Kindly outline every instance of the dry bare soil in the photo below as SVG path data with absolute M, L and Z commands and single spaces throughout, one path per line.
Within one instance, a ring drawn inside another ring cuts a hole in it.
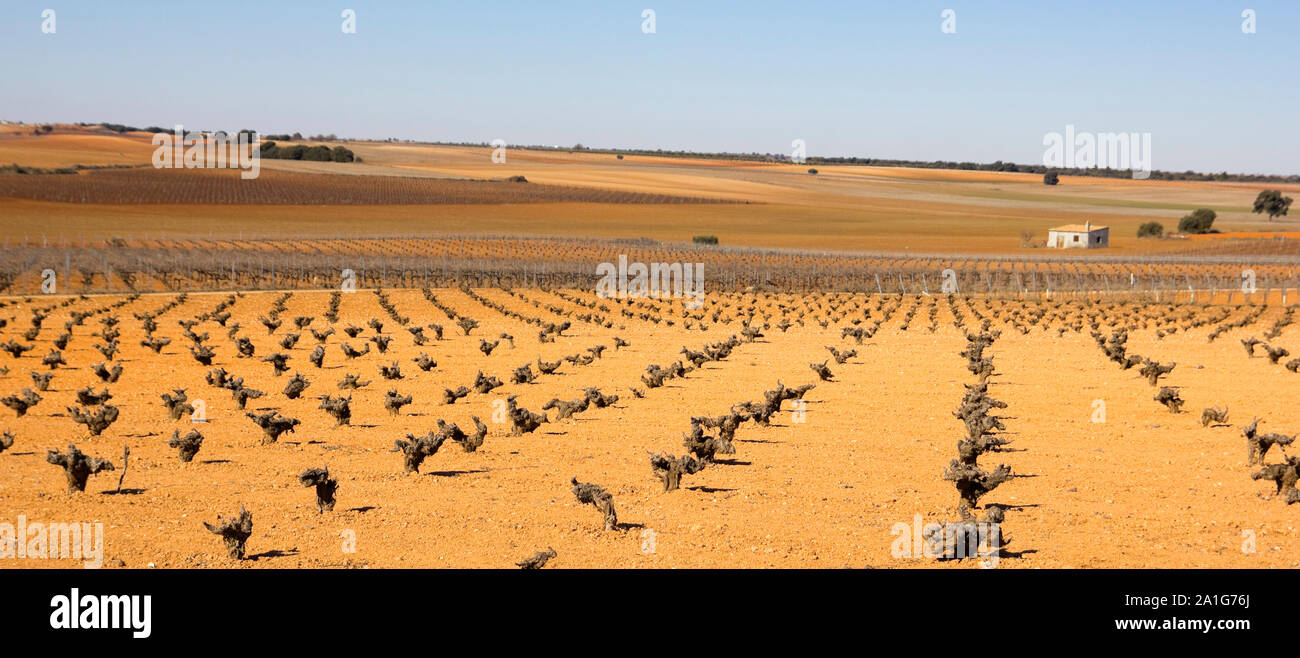
M 1300 376 L 1260 356 L 1249 358 L 1238 340 L 1278 327 L 1269 344 L 1300 354 L 1300 344 L 1281 307 L 1126 304 L 1079 299 L 1036 302 L 915 296 L 711 294 L 698 312 L 675 301 L 598 299 L 588 291 L 432 290 L 444 307 L 481 323 L 467 336 L 418 289 L 386 292 L 396 313 L 431 337 L 421 346 L 370 290 L 342 295 L 335 324 L 325 318 L 330 292 L 248 293 L 235 297 L 224 327 L 210 314 L 193 328 L 217 354 L 210 369 L 194 361 L 179 321 L 206 316 L 229 298 L 225 293 L 174 295 L 8 298 L 0 309 L 0 338 L 36 348 L 18 358 L 0 353 L 0 395 L 27 388 L 74 310 L 92 313 L 75 327 L 43 400 L 21 417 L 0 408 L 0 428 L 13 433 L 16 443 L 0 455 L 0 521 L 103 522 L 106 559 L 131 567 L 506 567 L 549 547 L 557 552 L 549 567 L 974 567 L 970 563 L 893 557 L 894 524 L 955 519 L 958 495 L 941 476 L 965 430 L 952 412 L 973 377 L 960 353 L 979 313 L 1002 333 L 986 351 L 997 368 L 989 394 L 1004 401 L 1011 451 L 982 455 L 981 465 L 1009 464 L 1017 476 L 980 502 L 1006 506 L 1007 555 L 998 567 L 1296 567 L 1300 546 L 1293 509 L 1273 494 L 1273 484 L 1252 480 L 1241 426 L 1261 417 L 1261 431 L 1299 432 Z M 745 422 L 736 433 L 735 449 L 667 493 L 650 469 L 648 452 L 681 454 L 691 415 L 717 415 L 776 386 L 814 383 L 801 410 L 788 400 L 767 427 Z M 1130 326 L 1129 350 L 1178 366 L 1160 382 L 1179 389 L 1185 411 L 1174 415 L 1152 399 L 1157 389 L 1107 360 L 1089 335 L 1094 319 L 1101 334 Z M 620 399 L 516 437 L 492 415 L 508 396 L 535 413 L 551 398 L 577 399 L 588 386 Z M 393 441 L 435 430 L 438 418 L 471 430 L 476 415 L 490 428 L 482 448 L 470 453 L 449 441 L 414 474 L 405 474 Z M 223 368 L 267 395 L 249 401 L 247 412 L 277 411 L 302 423 L 271 444 L 225 391 L 203 381 L 212 368 Z M 648 390 L 640 378 L 649 364 L 667 366 L 692 350 L 739 335 L 750 318 L 764 336 L 737 344 L 729 355 Z M 89 455 L 114 460 L 119 470 L 95 475 L 84 493 L 67 494 L 63 473 L 44 456 L 71 443 Z M 68 416 L 80 388 L 109 389 L 121 417 L 98 437 Z M 233 561 L 201 523 L 236 513 L 242 504 L 254 515 L 247 560 Z M 121 380 L 105 385 L 91 372 L 106 317 L 119 317 Z M 352 395 L 352 425 L 338 427 L 318 404 L 347 373 L 372 382 Z M 335 511 L 320 514 L 297 474 L 324 465 L 340 482 Z M 620 527 L 605 531 L 597 510 L 574 500 L 572 478 L 601 485 L 613 495 Z M 567 363 L 532 384 L 509 383 L 515 367 L 580 354 L 596 344 L 608 348 L 588 366 Z M 204 404 L 206 423 L 169 419 L 159 396 L 178 388 Z M 443 404 L 443 389 L 472 384 L 479 370 L 507 382 L 499 389 Z M 197 428 L 206 439 L 193 463 L 182 464 L 166 440 Z M 827 346 L 859 352 L 842 365 L 830 360 L 834 381 L 821 381 L 808 365 L 828 358 Z M 172 340 L 157 354 L 142 345 L 144 313 L 156 313 L 154 336 Z M 0 567 L 78 567 L 76 560 L 0 560 Z M 318 341 L 310 331 L 331 328 L 323 369 L 307 362 Z M 1226 404 L 1230 423 L 1202 427 L 1201 409 Z M 395 416 L 382 406 L 390 388 L 414 399 Z M 538 323 L 573 323 L 552 342 L 539 342 Z M 295 372 L 312 382 L 296 401 L 281 392 Z M 276 351 L 288 355 L 289 372 L 277 378 L 263 358 Z M 32 309 L 50 307 L 41 329 L 28 338 Z M 859 345 L 841 328 L 880 326 Z M 230 333 L 253 343 L 255 356 L 240 359 Z M 124 445 L 132 450 L 121 493 L 116 494 Z M 386 382 L 378 369 L 395 361 L 404 378 Z M 385 354 L 368 340 L 378 333 L 393 337 Z M 426 373 L 412 362 L 422 352 L 438 363 Z M 275 315 L 284 324 L 270 333 L 258 319 Z M 353 360 L 344 356 L 342 343 L 370 352 Z M 502 341 L 488 356 L 480 350 L 480 340 Z M 292 326 L 298 316 L 315 318 L 307 330 Z M 442 324 L 445 338 L 434 341 L 429 324 Z M 290 333 L 302 334 L 290 349 L 278 344 Z

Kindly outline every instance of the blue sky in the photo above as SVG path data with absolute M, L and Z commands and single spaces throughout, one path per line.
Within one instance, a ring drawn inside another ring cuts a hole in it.
M 1300 2 L 1290 1 L 1067 2 L 915 1 L 880 2 L 752 1 L 411 2 L 339 1 L 109 2 L 0 0 L 0 119 L 27 121 L 96 121 L 212 129 L 339 134 L 352 137 L 567 145 L 788 153 L 792 139 L 805 139 L 808 155 L 850 155 L 906 159 L 1041 162 L 1043 136 L 1073 123 L 1079 132 L 1151 132 L 1154 169 L 1300 174 L 1300 93 L 1294 73 L 1300 58 Z M 343 8 L 356 10 L 357 33 L 345 35 L 340 28 Z M 41 34 L 41 11 L 55 9 L 57 33 Z M 1241 12 L 1255 9 L 1258 32 L 1243 35 Z M 941 13 L 950 7 L 956 14 L 956 34 L 943 34 Z M 656 12 L 656 34 L 642 34 L 642 9 Z

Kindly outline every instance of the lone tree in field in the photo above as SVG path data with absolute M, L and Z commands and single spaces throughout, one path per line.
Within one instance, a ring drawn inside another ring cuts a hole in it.
M 1178 227 L 1179 233 L 1194 234 L 1204 234 L 1210 232 L 1217 215 L 1213 209 L 1200 208 L 1181 218 Z
M 1059 176 L 1057 172 L 1052 171 L 1044 174 L 1043 179 L 1043 183 L 1046 185 L 1053 186 L 1059 184 Z
M 112 471 L 114 467 L 111 461 L 87 456 L 70 443 L 66 454 L 51 450 L 47 451 L 46 459 L 48 463 L 62 467 L 65 472 L 69 493 L 84 492 L 88 477 L 103 471 Z
M 1163 225 L 1158 222 L 1151 221 L 1143 223 L 1139 227 L 1137 233 L 1137 238 L 1147 238 L 1151 237 L 1158 238 L 1163 236 L 1164 232 Z
M 173 436 L 168 441 L 168 446 L 178 450 L 179 459 L 183 463 L 190 463 L 199 451 L 201 447 L 204 437 L 196 430 L 192 430 L 182 438 L 178 430 L 174 430 Z
M 1252 213 L 1266 213 L 1269 217 L 1270 221 L 1277 217 L 1287 215 L 1288 210 L 1293 200 L 1291 197 L 1284 197 L 1280 190 L 1263 190 L 1259 194 L 1254 202 Z
M 206 529 L 215 534 L 221 536 L 230 558 L 239 560 L 244 558 L 246 541 L 251 536 L 253 527 L 252 514 L 241 505 L 240 513 L 237 518 L 225 519 L 218 514 L 218 526 L 203 522 Z
M 310 468 L 299 474 L 299 480 L 302 485 L 315 487 L 316 501 L 319 513 L 333 510 L 335 505 L 335 493 L 338 487 L 338 481 L 329 474 L 328 467 L 323 468 Z
M 575 475 L 571 480 L 571 489 L 578 502 L 592 505 L 603 514 L 604 530 L 612 530 L 617 529 L 617 518 L 612 496 L 602 487 L 595 484 L 578 482 Z

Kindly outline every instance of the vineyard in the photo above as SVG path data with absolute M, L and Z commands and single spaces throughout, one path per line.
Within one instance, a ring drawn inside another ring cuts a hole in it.
M 1292 504 L 1300 501 L 1300 457 L 1289 455 L 1300 426 L 1300 343 L 1293 325 L 1300 297 L 1298 234 L 1251 212 L 1256 185 L 1229 181 L 1064 180 L 1050 188 L 1034 175 L 825 164 L 816 172 L 791 164 L 511 148 L 507 166 L 488 148 L 348 141 L 363 163 L 268 162 L 253 181 L 232 170 L 150 168 L 145 142 L 63 126 L 53 134 L 0 136 L 0 150 L 17 163 L 0 180 L 0 341 L 0 520 L 95 520 L 103 523 L 105 567 L 489 567 L 493 568 L 714 567 L 1300 567 Z M 1084 253 L 1035 249 L 1034 232 L 1083 221 L 1106 222 L 1117 236 L 1111 248 Z M 628 267 L 694 273 L 680 295 L 602 294 L 610 272 L 627 279 Z M 1216 208 L 1223 233 L 1138 240 L 1138 226 Z M 42 564 L 76 568 L 70 557 Z
M 107 567 L 975 567 L 957 547 L 969 543 L 1003 567 L 1295 567 L 1300 541 L 1293 528 L 1298 459 L 1288 453 L 1299 427 L 1300 347 L 1294 328 L 1297 292 L 1265 294 L 1265 276 L 1285 280 L 1285 265 L 1260 266 L 1258 294 L 1243 294 L 1235 264 L 1148 263 L 1137 291 L 1109 296 L 1096 290 L 1095 277 L 1127 280 L 1126 264 L 993 263 L 973 276 L 956 261 L 919 263 L 892 289 L 832 292 L 711 289 L 698 309 L 674 299 L 601 299 L 587 286 L 423 285 L 423 271 L 397 267 L 431 244 L 323 241 L 311 258 L 296 244 L 301 270 L 273 245 L 259 245 L 278 269 L 257 279 L 237 266 L 235 290 L 167 290 L 164 264 L 174 245 L 130 244 L 113 251 L 110 285 L 95 266 L 69 293 L 5 297 L 0 303 L 0 517 L 102 520 Z M 364 255 L 368 261 L 355 293 L 325 282 L 301 291 L 328 259 Z M 472 256 L 485 262 L 513 253 L 545 255 L 573 244 L 483 242 Z M 1158 301 L 1145 282 L 1158 276 L 1222 282 L 1217 300 L 1168 284 Z M 1071 295 L 1011 291 L 1016 274 L 1061 291 L 1076 266 L 1094 283 Z M 214 278 L 185 269 L 186 282 L 212 288 L 221 280 L 220 249 L 196 243 L 176 263 L 214 252 Z M 959 271 L 960 293 L 940 294 L 927 274 L 945 264 Z M 84 295 L 74 289 L 124 286 L 129 262 L 136 290 Z M 937 553 L 899 553 L 911 530 Z M 635 246 L 584 245 L 592 259 Z M 790 256 L 782 266 L 822 267 L 817 257 Z M 986 270 L 1003 292 L 980 291 Z M 853 277 L 848 263 L 825 277 Z M 762 272 L 764 254 L 744 266 Z
M 595 289 L 600 263 L 703 263 L 707 289 L 718 291 L 820 292 L 831 291 L 888 294 L 934 294 L 993 295 L 1045 301 L 1056 295 L 1193 303 L 1293 303 L 1300 299 L 1300 272 L 1293 257 L 1278 255 L 1162 256 L 1142 257 L 991 256 L 818 251 L 705 246 L 657 241 L 464 236 L 277 239 L 123 238 L 102 242 L 0 244 L 0 295 L 51 292 L 47 285 L 53 276 L 56 293 L 129 293 L 231 290 L 337 289 L 347 272 L 361 288 L 488 287 L 549 287 Z

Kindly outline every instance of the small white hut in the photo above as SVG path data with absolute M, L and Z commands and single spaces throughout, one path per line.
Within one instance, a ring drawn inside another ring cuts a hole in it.
M 1073 248 L 1088 249 L 1108 247 L 1109 239 L 1109 226 L 1093 226 L 1089 221 L 1082 225 L 1065 225 L 1050 229 L 1046 246 L 1050 248 Z

